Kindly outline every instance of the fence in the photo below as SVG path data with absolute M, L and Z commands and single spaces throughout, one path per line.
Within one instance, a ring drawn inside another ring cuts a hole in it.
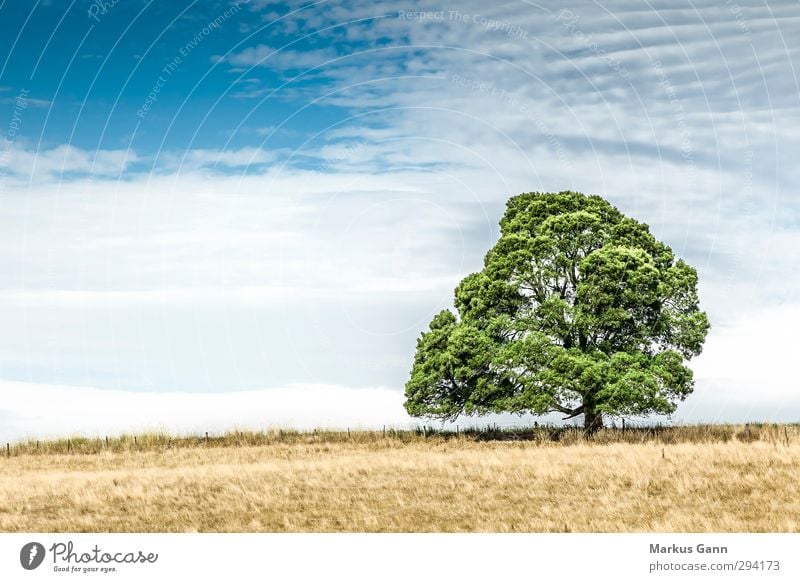
M 280 429 L 264 431 L 234 431 L 214 436 L 206 430 L 202 435 L 178 436 L 158 433 L 95 438 L 79 437 L 46 441 L 39 440 L 5 444 L 6 457 L 30 454 L 91 454 L 164 451 L 190 447 L 226 447 L 334 443 L 340 442 L 365 443 L 386 439 L 408 442 L 437 440 L 442 441 L 458 439 L 480 442 L 491 441 L 528 441 L 533 443 L 566 445 L 583 443 L 602 444 L 651 442 L 665 445 L 683 443 L 738 442 L 766 442 L 776 446 L 788 446 L 800 438 L 800 424 L 689 425 L 683 426 L 662 425 L 609 427 L 588 435 L 582 428 L 572 426 L 540 425 L 536 422 L 533 426 L 507 427 L 491 424 L 482 427 L 454 425 L 446 428 L 423 425 L 410 429 L 398 429 L 384 426 L 381 430 L 353 430 L 349 428 L 339 431 L 315 429 L 308 431 Z

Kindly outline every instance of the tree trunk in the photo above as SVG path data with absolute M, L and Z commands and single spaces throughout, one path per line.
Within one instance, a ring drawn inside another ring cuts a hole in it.
M 584 415 L 584 429 L 587 434 L 593 434 L 600 429 L 603 428 L 603 423 L 602 412 L 598 411 L 592 406 L 585 404 Z

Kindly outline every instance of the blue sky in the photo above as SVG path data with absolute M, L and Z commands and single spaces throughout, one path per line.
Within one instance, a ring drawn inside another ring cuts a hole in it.
M 276 71 L 265 68 L 242 78 L 226 63 L 213 64 L 214 58 L 240 48 L 244 50 L 258 38 L 267 39 L 277 47 L 292 41 L 280 28 L 263 21 L 245 2 L 240 9 L 228 2 L 118 2 L 102 11 L 101 3 L 67 2 L 37 3 L 33 11 L 29 2 L 5 2 L 3 25 L 9 32 L 2 39 L 4 85 L 29 90 L 32 98 L 49 101 L 48 107 L 27 117 L 27 133 L 48 145 L 70 144 L 91 150 L 129 148 L 152 152 L 165 148 L 216 147 L 230 139 L 229 147 L 261 143 L 264 137 L 256 131 L 283 121 L 295 108 L 290 98 L 279 94 L 252 115 L 240 132 L 231 131 L 242 121 L 244 94 L 249 94 L 257 82 L 259 89 L 280 86 L 291 76 L 288 70 Z M 326 121 L 339 118 L 323 106 L 306 112 L 298 130 L 305 132 Z M 144 118 L 137 115 L 161 76 L 163 80 L 156 102 Z M 291 148 L 299 138 L 276 138 L 271 141 Z M 314 50 L 315 41 L 296 44 L 297 50 Z
M 452 303 L 452 290 L 464 274 L 477 270 L 497 235 L 497 224 L 508 197 L 524 191 L 572 189 L 604 196 L 643 222 L 700 271 L 701 300 L 714 325 L 703 354 L 694 362 L 697 390 L 679 409 L 676 420 L 798 420 L 800 399 L 792 365 L 800 314 L 798 290 L 800 107 L 800 5 L 796 2 L 612 2 L 536 3 L 518 0 L 489 5 L 475 1 L 277 3 L 7 0 L 0 4 L 0 369 L 1 436 L 121 427 L 116 411 L 143 406 L 137 422 L 191 428 L 196 422 L 315 425 L 403 423 L 402 392 L 418 335 L 433 314 Z M 82 411 L 65 421 L 57 414 L 70 406 Z M 315 405 L 291 407 L 301 393 Z M 32 414 L 42 401 L 60 403 Z

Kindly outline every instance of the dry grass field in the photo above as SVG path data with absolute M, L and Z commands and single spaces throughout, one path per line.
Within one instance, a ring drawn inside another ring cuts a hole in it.
M 155 434 L 109 441 L 77 439 L 55 443 L 28 443 L 13 447 L 0 460 L 0 530 L 55 532 L 384 532 L 796 532 L 800 531 L 800 429 L 796 426 L 671 428 L 659 432 L 606 430 L 586 441 L 579 432 L 539 430 L 519 435 L 422 435 L 418 433 L 236 433 L 219 438 L 171 439 Z

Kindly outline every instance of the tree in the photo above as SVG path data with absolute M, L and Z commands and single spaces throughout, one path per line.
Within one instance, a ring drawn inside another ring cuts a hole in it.
M 447 309 L 436 315 L 418 341 L 412 371 L 406 386 L 405 408 L 411 415 L 453 420 L 456 416 L 504 412 L 543 414 L 554 412 L 566 413 L 565 420 L 583 414 L 585 427 L 590 433 L 603 426 L 603 415 L 620 416 L 672 413 L 693 389 L 692 372 L 684 363 L 700 352 L 709 327 L 706 314 L 698 308 L 697 272 L 651 235 L 648 226 L 626 216 L 602 198 L 568 191 L 557 193 L 526 193 L 511 198 L 500 224 L 501 237 L 485 258 L 483 271 L 466 276 L 455 290 L 455 313 Z

